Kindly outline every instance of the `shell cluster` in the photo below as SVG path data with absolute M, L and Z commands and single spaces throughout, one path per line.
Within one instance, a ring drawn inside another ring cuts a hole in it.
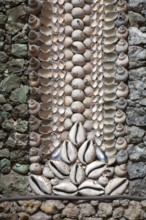
M 112 0 L 67 0 L 44 0 L 41 5 L 39 0 L 33 1 L 29 0 L 29 7 L 30 14 L 29 19 L 29 53 L 30 59 L 29 72 L 29 84 L 31 88 L 30 98 L 28 102 L 30 116 L 29 123 L 29 128 L 30 132 L 29 136 L 30 156 L 30 171 L 29 182 L 31 187 L 36 194 L 76 195 L 76 194 L 87 195 L 97 195 L 108 194 L 113 195 L 125 193 L 128 183 L 126 176 L 126 166 L 127 158 L 126 143 L 123 132 L 125 119 L 126 98 L 128 94 L 128 88 L 126 82 L 128 78 L 128 74 L 126 68 L 128 64 L 128 56 L 126 55 L 128 46 L 126 41 L 127 35 L 127 30 L 125 26 L 128 21 L 128 17 L 126 13 L 126 4 L 118 4 L 122 1 Z

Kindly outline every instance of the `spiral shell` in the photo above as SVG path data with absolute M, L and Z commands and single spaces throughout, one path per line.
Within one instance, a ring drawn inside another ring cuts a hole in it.
M 39 146 L 41 142 L 41 138 L 39 134 L 35 132 L 31 132 L 29 135 L 29 143 L 30 147 L 38 147 Z
M 117 88 L 117 92 L 116 93 L 119 98 L 121 97 L 125 97 L 123 98 L 127 97 L 129 90 L 128 92 L 128 87 L 124 82 L 120 82 Z
M 28 100 L 29 113 L 32 115 L 36 116 L 39 112 L 40 110 L 40 104 L 36 101 L 32 99 Z
M 122 150 L 127 148 L 127 144 L 126 140 L 122 137 L 118 137 L 116 143 L 115 148 L 118 150 Z
M 127 174 L 127 165 L 126 164 L 123 164 L 119 165 L 118 167 L 118 164 L 115 168 L 115 175 L 119 177 L 125 177 Z
M 29 129 L 30 131 L 34 131 L 38 130 L 39 126 L 40 128 L 41 121 L 42 120 L 40 120 L 33 115 L 31 115 L 29 119 Z
M 118 164 L 123 164 L 127 162 L 128 158 L 128 154 L 126 150 L 124 149 L 122 150 L 121 150 L 117 153 L 116 158 Z
M 116 77 L 115 77 L 117 82 L 122 82 L 120 81 L 126 82 L 128 78 L 128 71 L 122 66 L 118 66 L 116 72 Z

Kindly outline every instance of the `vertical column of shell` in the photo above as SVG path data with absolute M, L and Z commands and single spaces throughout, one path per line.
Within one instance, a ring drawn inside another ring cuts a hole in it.
M 93 13 L 91 25 L 93 29 L 92 34 L 92 43 L 93 41 L 92 48 L 93 53 L 92 62 L 92 69 L 93 73 L 92 74 L 92 86 L 94 91 L 93 92 L 93 98 L 92 113 L 93 127 L 95 131 L 95 140 L 98 146 L 101 146 L 102 141 L 103 121 L 103 71 L 102 62 L 103 52 L 102 48 L 103 40 L 103 27 L 104 11 L 104 7 L 103 0 L 98 1 L 94 0 L 92 5 Z
M 52 109 L 52 74 L 53 76 L 52 69 L 52 39 L 51 41 L 52 33 L 52 25 L 51 21 L 52 15 L 52 6 L 51 2 L 46 0 L 42 3 L 41 16 L 40 21 L 41 19 L 40 34 L 40 41 L 41 39 L 40 52 L 38 56 L 38 57 L 40 61 L 41 67 L 39 70 L 40 81 L 41 85 L 40 89 L 41 93 L 41 109 L 39 115 L 42 121 L 41 122 L 40 130 L 42 142 L 41 140 L 41 150 L 44 155 L 50 153 L 54 148 L 51 137 L 52 131 L 52 123 L 53 125 L 52 118 L 53 114 Z
M 91 134 L 92 126 L 92 121 L 91 106 L 92 100 L 93 90 L 91 86 L 91 74 L 92 70 L 91 61 L 92 54 L 91 47 L 91 42 L 90 37 L 92 29 L 90 24 L 91 22 L 91 1 L 87 1 L 81 0 L 82 1 L 73 0 L 66 2 L 65 7 L 65 26 L 66 24 L 65 31 L 66 36 L 65 41 L 65 45 L 66 49 L 65 52 L 66 64 L 66 68 L 67 72 L 65 80 L 66 84 L 65 89 L 65 103 L 66 109 L 65 113 L 66 117 L 64 124 L 67 133 L 74 124 L 78 122 L 82 123 L 83 127 L 84 127 L 88 134 L 89 139 L 93 138 Z
M 41 142 L 41 138 L 39 132 L 40 123 L 41 123 L 39 116 L 40 106 L 40 95 L 39 90 L 40 80 L 38 72 L 38 70 L 40 67 L 40 61 L 38 60 L 39 46 L 40 48 L 39 34 L 40 22 L 39 15 L 41 7 L 41 5 L 40 1 L 36 0 L 29 0 L 28 5 L 29 5 L 28 9 L 30 13 L 28 22 L 29 26 L 28 43 L 28 54 L 30 58 L 29 65 L 29 78 L 30 94 L 30 98 L 28 102 L 29 111 L 30 115 L 29 122 L 29 137 L 30 155 L 30 160 L 33 167 L 33 163 L 40 162 L 40 157 L 34 157 L 37 155 L 38 151 L 37 147 L 39 147 Z
M 52 42 L 52 90 L 53 88 L 52 93 L 53 114 L 52 118 L 53 122 L 52 129 L 53 133 L 52 134 L 52 138 L 54 147 L 58 147 L 60 145 L 61 137 L 61 132 L 63 132 L 64 128 L 63 124 L 64 122 L 64 87 L 65 83 L 64 80 L 65 76 L 65 72 L 64 67 L 65 69 L 64 54 L 64 37 L 65 39 L 64 32 L 64 0 L 53 0 L 52 3 L 53 9 L 52 7 L 53 12 L 52 17 L 52 38 L 51 36 Z
M 118 84 L 116 93 L 117 93 L 116 114 L 115 116 L 116 130 L 115 132 L 116 140 L 117 138 L 115 147 L 117 151 L 118 151 L 116 156 L 117 162 L 118 165 L 115 168 L 115 175 L 119 177 L 123 177 L 126 176 L 127 172 L 127 168 L 126 163 L 128 158 L 127 151 L 126 152 L 127 145 L 126 141 L 124 137 L 125 130 L 124 126 L 126 118 L 125 110 L 127 105 L 126 97 L 128 96 L 128 87 L 125 83 L 127 82 L 128 76 L 128 72 L 126 68 L 127 68 L 129 60 L 128 59 L 127 53 L 128 49 L 127 37 L 128 33 L 126 26 L 128 22 L 128 17 L 126 13 L 127 9 L 127 2 L 125 1 L 118 1 L 117 6 L 117 21 L 116 19 L 117 32 L 118 42 L 116 46 L 116 52 L 118 55 L 118 57 L 116 61 L 117 68 L 116 69 L 116 81 Z
M 103 140 L 104 138 L 103 145 L 104 149 L 105 147 L 105 152 L 108 159 L 108 164 L 110 165 L 114 163 L 115 161 L 115 155 L 116 151 L 115 146 L 115 137 L 114 133 L 115 127 L 115 123 L 114 119 L 116 111 L 116 103 L 115 105 L 116 97 L 116 90 L 117 86 L 115 82 L 115 75 L 116 71 L 115 64 L 117 56 L 115 52 L 115 45 L 118 39 L 116 35 L 115 21 L 117 16 L 116 8 L 116 4 L 117 0 L 104 0 L 105 7 L 104 28 L 103 34 L 104 36 L 104 49 L 103 47 L 104 53 L 103 63 L 104 85 L 104 96 L 103 94 L 104 104 L 103 106 L 104 110 L 104 117 Z

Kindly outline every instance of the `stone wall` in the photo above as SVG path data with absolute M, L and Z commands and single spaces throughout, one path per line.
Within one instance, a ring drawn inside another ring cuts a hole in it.
M 0 204 L 0 219 L 5 220 L 62 220 L 119 220 L 142 220 L 146 219 L 146 200 L 141 202 L 134 201 L 130 201 L 125 199 L 126 200 L 115 200 L 109 203 L 107 202 L 103 202 L 93 201 L 89 202 L 85 201 L 78 201 L 75 203 L 71 201 L 51 201 L 53 200 L 41 202 L 32 200 L 28 201 L 24 201 L 14 202 L 10 203 L 6 202 Z
M 0 171 L 2 176 L 0 178 L 0 194 L 8 195 L 9 193 L 15 194 L 14 190 L 19 194 L 27 194 L 27 180 L 26 176 L 20 174 L 27 174 L 29 169 L 28 144 L 28 122 L 29 114 L 28 116 L 27 97 L 29 91 L 27 71 L 28 63 L 27 41 L 28 29 L 27 22 L 28 18 L 27 5 L 27 1 L 23 0 L 8 0 L 4 1 L 0 1 Z

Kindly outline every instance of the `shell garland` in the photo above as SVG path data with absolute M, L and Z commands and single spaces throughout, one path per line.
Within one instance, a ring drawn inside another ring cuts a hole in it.
M 38 10 L 33 12 L 33 5 L 29 5 L 30 16 L 29 19 L 29 26 L 30 30 L 29 37 L 30 74 L 29 79 L 31 90 L 30 98 L 28 102 L 30 117 L 29 123 L 30 133 L 29 137 L 30 153 L 30 173 L 29 180 L 30 186 L 36 194 L 77 195 L 96 195 L 109 194 L 111 195 L 122 194 L 126 191 L 128 185 L 126 164 L 128 158 L 126 148 L 126 142 L 123 136 L 124 124 L 126 117 L 124 110 L 126 107 L 126 98 L 128 94 L 128 88 L 125 83 L 128 78 L 128 74 L 126 68 L 128 64 L 127 47 L 127 31 L 125 26 L 128 21 L 125 8 L 122 10 L 116 0 L 111 1 L 107 0 L 51 0 L 44 0 L 41 5 L 38 0 Z

